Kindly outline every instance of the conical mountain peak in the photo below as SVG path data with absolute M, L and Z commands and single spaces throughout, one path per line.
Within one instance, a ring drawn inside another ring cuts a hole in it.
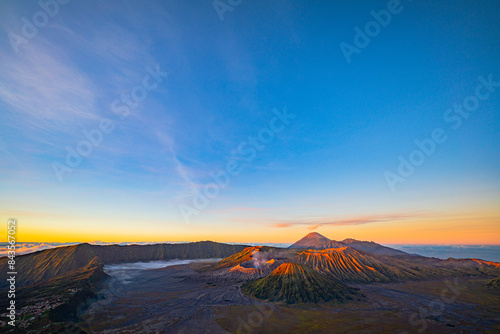
M 316 232 L 311 232 L 301 239 L 289 247 L 292 248 L 315 248 L 320 247 L 325 244 L 331 241 L 330 239 Z
M 330 239 L 324 236 L 317 232 L 311 232 L 301 239 L 321 239 L 326 241 L 330 241 Z

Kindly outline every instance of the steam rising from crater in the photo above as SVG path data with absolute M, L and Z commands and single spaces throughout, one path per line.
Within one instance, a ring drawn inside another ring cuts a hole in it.
M 259 269 L 260 269 L 267 266 L 268 265 L 267 262 L 269 261 L 269 257 L 267 254 L 259 252 L 260 251 L 256 250 L 252 252 L 252 264 L 254 268 Z

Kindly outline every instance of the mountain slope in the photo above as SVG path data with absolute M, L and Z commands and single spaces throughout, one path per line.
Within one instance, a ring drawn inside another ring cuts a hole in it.
M 287 303 L 311 302 L 315 303 L 319 302 L 342 301 L 352 299 L 356 293 L 355 290 L 344 285 L 324 277 L 318 273 L 306 266 L 292 263 L 283 263 L 266 277 L 261 279 L 248 282 L 242 286 L 242 291 L 247 294 L 253 295 L 257 298 L 272 301 L 283 301 Z
M 220 269 L 224 268 L 233 267 L 252 260 L 252 255 L 261 250 L 262 246 L 257 246 L 253 247 L 247 247 L 240 252 L 234 254 L 222 260 L 215 265 L 213 269 Z
M 344 245 L 361 251 L 370 252 L 379 255 L 391 256 L 408 255 L 405 252 L 381 245 L 371 241 L 370 242 L 366 241 L 360 241 L 353 239 L 346 239 L 340 242 L 340 243 Z
M 496 290 L 500 290 L 500 277 L 497 278 L 492 280 L 484 284 L 483 283 L 483 287 L 490 289 Z
M 414 264 L 430 266 L 437 268 L 446 270 L 447 272 L 452 273 L 456 276 L 496 276 L 500 274 L 500 263 L 476 259 L 456 259 L 452 258 L 444 259 L 432 258 L 421 256 L 408 256 L 404 257 L 398 257 L 398 259 L 403 259 Z
M 20 289 L 18 295 L 21 301 L 32 298 L 48 298 L 67 294 L 68 289 L 80 290 L 93 289 L 100 281 L 109 276 L 103 272 L 103 266 L 99 259 L 96 257 L 85 266 L 68 272 L 43 282 L 31 284 Z
M 96 256 L 92 248 L 89 244 L 80 244 L 72 246 L 55 248 L 16 257 L 16 266 L 17 275 L 16 279 L 18 287 L 51 279 L 74 270 L 87 266 Z M 0 275 L 4 275 L 7 271 L 7 261 L 5 257 L 0 260 Z M 0 290 L 6 287 L 6 281 L 2 279 L 0 282 Z
M 292 260 L 292 262 L 303 264 L 308 266 L 338 281 L 355 282 L 388 282 L 413 279 L 421 279 L 432 278 L 447 274 L 444 270 L 422 265 L 416 266 L 406 262 L 387 257 L 376 256 L 370 253 L 364 253 L 349 247 L 321 250 L 307 250 L 299 252 Z

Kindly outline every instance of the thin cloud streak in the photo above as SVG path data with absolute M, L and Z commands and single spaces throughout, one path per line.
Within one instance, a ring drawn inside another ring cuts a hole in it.
M 190 189 L 190 194 L 195 194 L 198 188 L 198 186 L 191 178 L 189 169 L 183 165 L 181 161 L 179 161 L 177 152 L 174 147 L 173 139 L 161 132 L 157 132 L 156 135 L 160 143 L 166 147 L 171 156 L 175 166 L 174 170 L 175 169 L 180 177 L 180 178 L 184 180 Z
M 0 83 L 0 100 L 12 107 L 11 111 L 15 114 L 16 118 L 20 118 L 24 124 L 28 123 L 46 130 L 52 130 L 65 131 L 63 125 L 72 124 L 81 120 L 87 120 L 97 119 L 98 115 L 95 105 L 97 89 L 90 79 L 84 74 L 70 61 L 64 57 L 62 51 L 44 41 L 33 41 L 24 51 L 21 55 L 10 55 L 6 52 L 0 53 L 0 68 L 4 78 Z
M 281 228 L 287 228 L 297 226 L 306 226 L 310 230 L 314 230 L 322 226 L 337 226 L 360 225 L 372 223 L 393 221 L 414 219 L 415 218 L 424 216 L 421 214 L 383 214 L 381 215 L 372 215 L 352 218 L 346 219 L 336 220 L 329 217 L 322 218 L 315 220 L 282 221 L 281 220 L 271 225 L 272 227 Z

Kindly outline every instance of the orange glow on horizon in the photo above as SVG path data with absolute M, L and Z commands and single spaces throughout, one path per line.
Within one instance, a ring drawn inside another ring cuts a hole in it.
M 451 245 L 500 245 L 500 226 L 497 215 L 492 214 L 488 216 L 474 217 L 465 215 L 461 218 L 440 217 L 440 219 L 424 218 L 414 220 L 378 222 L 356 225 L 344 225 L 340 226 L 326 225 L 312 229 L 307 226 L 275 227 L 268 223 L 260 222 L 239 224 L 233 223 L 204 223 L 187 225 L 183 223 L 168 222 L 104 221 L 87 221 L 83 219 L 76 219 L 69 223 L 64 219 L 55 220 L 50 217 L 19 216 L 17 227 L 17 242 L 56 242 L 60 243 L 77 242 L 91 242 L 98 241 L 114 243 L 125 242 L 189 242 L 210 240 L 217 242 L 229 242 L 245 244 L 256 243 L 293 243 L 310 232 L 315 231 L 333 240 L 339 241 L 349 238 L 366 241 L 373 241 L 380 244 Z M 1 236 L 1 242 L 7 242 L 7 224 Z M 8 217 L 0 215 L 1 220 L 7 222 Z
M 187 234 L 172 234 L 146 233 L 136 234 L 123 232 L 119 233 L 108 232 L 97 236 L 93 233 L 83 231 L 74 233 L 69 231 L 60 232 L 52 230 L 39 231 L 35 229 L 19 232 L 17 236 L 17 242 L 89 242 L 98 241 L 114 243 L 125 242 L 185 242 L 206 241 L 242 243 L 293 243 L 312 231 L 302 228 L 296 228 L 285 231 L 278 231 L 274 228 L 269 228 L 258 232 L 241 234 L 224 231 L 219 234 L 213 230 L 205 233 L 199 232 Z M 417 229 L 404 228 L 394 229 L 389 233 L 386 229 L 366 228 L 360 230 L 342 231 L 332 228 L 315 230 L 315 231 L 333 240 L 339 241 L 349 238 L 366 241 L 373 241 L 380 244 L 451 245 L 459 244 L 466 245 L 499 245 L 500 233 L 498 229 L 489 231 L 483 230 L 456 231 L 446 230 L 437 231 L 427 230 L 423 228 Z M 2 242 L 8 241 L 6 234 Z

